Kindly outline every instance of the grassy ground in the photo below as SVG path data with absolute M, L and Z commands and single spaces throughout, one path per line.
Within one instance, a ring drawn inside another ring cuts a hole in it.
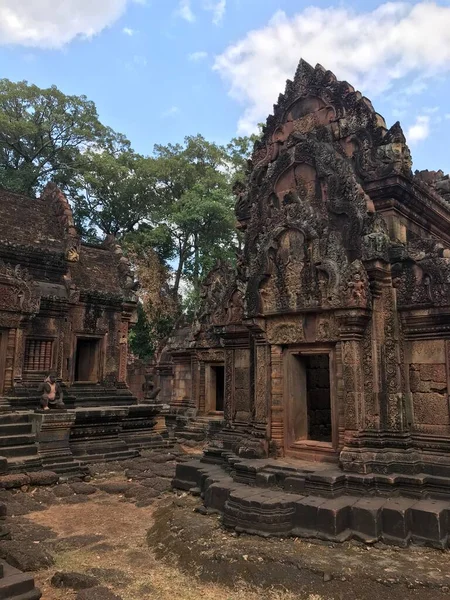
M 36 580 L 42 591 L 44 600 L 71 600 L 76 595 L 66 589 L 58 590 L 50 586 L 50 580 L 55 571 L 73 571 L 103 576 L 103 583 L 125 600 L 142 600 L 154 598 L 161 600 L 197 600 L 204 597 L 213 600 L 261 600 L 261 590 L 250 590 L 244 583 L 233 590 L 220 585 L 199 582 L 194 573 L 188 576 L 175 567 L 155 559 L 153 552 L 147 547 L 146 533 L 153 523 L 154 507 L 138 508 L 132 504 L 123 502 L 121 498 L 104 494 L 83 504 L 51 506 L 48 510 L 28 514 L 27 518 L 37 524 L 49 527 L 57 534 L 59 539 L 69 539 L 73 536 L 102 536 L 102 539 L 79 549 L 57 552 L 55 568 L 36 574 Z M 263 597 L 269 600 L 302 600 L 299 596 L 278 590 L 266 590 Z M 320 596 L 308 596 L 304 600 L 321 600 Z

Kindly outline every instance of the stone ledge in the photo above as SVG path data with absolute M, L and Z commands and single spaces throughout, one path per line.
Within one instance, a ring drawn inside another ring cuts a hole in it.
M 206 508 L 221 514 L 224 526 L 235 531 L 266 536 L 292 536 L 316 538 L 329 541 L 340 542 L 353 539 L 369 544 L 380 542 L 404 547 L 410 543 L 442 549 L 449 547 L 450 525 L 450 501 L 397 497 L 368 496 L 364 497 L 344 494 L 334 498 L 328 498 L 315 494 L 299 494 L 280 489 L 253 486 L 238 482 L 220 467 L 203 463 L 198 459 L 186 463 L 178 464 L 175 478 L 172 483 L 173 488 L 198 492 L 200 490 Z

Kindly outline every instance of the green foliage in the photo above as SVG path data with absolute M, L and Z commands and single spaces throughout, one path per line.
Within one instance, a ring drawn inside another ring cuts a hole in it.
M 84 232 L 97 231 L 104 235 L 113 235 L 120 238 L 125 234 L 133 231 L 138 224 L 144 222 L 154 214 L 154 205 L 156 200 L 155 187 L 155 181 L 149 161 L 140 155 L 130 151 L 122 152 L 117 155 L 105 150 L 101 152 L 95 151 L 88 151 L 79 160 L 79 171 L 72 184 L 74 188 L 72 195 L 75 215 Z
M 151 359 L 155 354 L 162 341 L 169 336 L 173 328 L 175 321 L 175 317 L 171 315 L 166 315 L 162 314 L 149 318 L 144 309 L 143 305 L 140 302 L 137 309 L 138 315 L 137 323 L 130 332 L 129 339 L 130 349 L 134 355 L 143 360 Z
M 233 258 L 237 242 L 234 226 L 234 200 L 231 189 L 235 168 L 235 158 L 231 159 L 225 148 L 205 140 L 201 135 L 186 137 L 184 144 L 156 145 L 154 155 L 154 171 L 158 179 L 157 191 L 159 198 L 160 218 L 172 241 L 172 255 L 176 265 L 173 293 L 178 295 L 182 278 L 191 283 L 198 292 L 202 279 L 218 258 Z M 240 152 L 236 148 L 235 157 Z
M 112 152 L 129 147 L 129 142 L 123 137 L 100 123 L 95 104 L 83 96 L 67 96 L 54 86 L 46 89 L 41 89 L 24 81 L 15 83 L 3 78 L 0 82 L 0 185 L 25 194 L 32 195 L 50 179 L 61 185 L 67 185 L 79 167 L 79 159 L 88 148 L 106 148 Z
M 138 311 L 138 317 L 137 322 L 131 331 L 129 337 L 129 342 L 132 353 L 143 360 L 147 360 L 153 357 L 156 349 L 156 344 L 152 334 L 152 327 L 141 304 L 138 304 L 137 313 Z

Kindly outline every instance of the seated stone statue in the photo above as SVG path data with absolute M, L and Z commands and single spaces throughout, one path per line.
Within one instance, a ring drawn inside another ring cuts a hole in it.
M 57 409 L 64 409 L 65 407 L 63 400 L 63 392 L 59 384 L 57 383 L 56 378 L 53 374 L 49 374 L 44 380 L 44 381 L 39 387 L 38 391 L 42 393 L 40 402 L 42 410 Z

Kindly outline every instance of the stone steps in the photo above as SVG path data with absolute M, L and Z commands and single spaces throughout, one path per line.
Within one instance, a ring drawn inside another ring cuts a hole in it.
M 30 432 L 32 428 L 30 423 L 26 422 L 20 423 L 22 422 L 14 423 L 4 423 L 6 424 L 1 423 L 1 417 L 0 419 L 0 436 L 6 436 L 19 435 L 26 434 Z
M 8 465 L 16 469 L 22 465 L 30 467 L 40 467 L 41 463 L 38 454 L 38 448 L 35 435 L 32 431 L 32 424 L 30 418 L 30 413 L 26 412 L 2 414 L 0 414 L 0 455 L 5 456 L 8 460 Z
M 36 436 L 32 433 L 17 433 L 19 434 L 5 435 L 0 435 L 0 454 L 2 453 L 5 447 L 12 447 L 14 446 L 19 447 L 23 447 L 27 445 L 31 445 L 35 443 L 35 438 Z M 37 453 L 37 447 L 36 450 Z
M 72 476 L 85 475 L 88 473 L 88 469 L 83 465 L 81 461 L 77 460 L 71 456 L 64 458 L 65 457 L 45 458 L 42 459 L 42 468 L 55 472 L 59 475 Z
M 0 560 L 0 564 L 2 572 L 2 576 L 0 579 L 0 600 L 39 600 L 43 594 L 35 587 L 33 578 L 31 574 L 21 572 L 2 560 Z
M 311 494 L 289 492 L 279 489 L 263 488 L 236 482 L 233 477 L 218 465 L 206 464 L 197 459 L 177 465 L 173 488 L 201 493 L 206 507 L 222 514 L 224 526 L 237 531 L 266 536 L 294 536 L 338 542 L 354 539 L 370 544 L 378 541 L 403 547 L 410 543 L 448 549 L 450 532 L 450 501 L 401 497 L 361 496 L 345 494 L 332 498 Z
M 10 413 L 0 414 L 0 425 L 5 426 L 15 424 L 30 424 L 29 416 L 29 412 L 8 412 Z
M 21 458 L 29 457 L 38 456 L 38 451 L 37 444 L 36 443 L 32 444 L 28 444 L 20 445 L 21 444 L 16 445 L 6 446 L 1 449 L 1 454 L 6 457 L 16 458 L 20 459 Z
M 74 457 L 80 459 L 84 463 L 90 463 L 103 462 L 127 460 L 133 458 L 137 457 L 139 454 L 138 450 L 132 449 L 126 449 L 128 450 L 115 451 L 101 452 L 89 454 L 82 453 L 78 454 L 74 451 Z

